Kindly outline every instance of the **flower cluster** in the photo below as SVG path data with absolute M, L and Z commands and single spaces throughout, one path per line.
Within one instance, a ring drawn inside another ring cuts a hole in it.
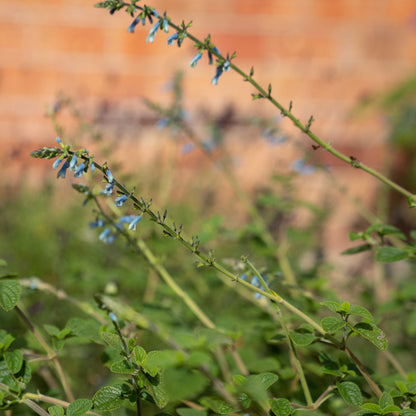
M 96 221 L 90 223 L 90 228 L 102 228 L 103 230 L 99 236 L 99 240 L 111 244 L 115 239 L 118 233 L 112 233 L 111 223 L 107 223 L 101 218 L 97 218 Z M 123 225 L 128 223 L 128 229 L 134 231 L 135 231 L 138 223 L 141 219 L 141 215 L 124 215 L 126 216 L 121 216 L 118 220 L 114 225 L 117 230 L 123 230 Z

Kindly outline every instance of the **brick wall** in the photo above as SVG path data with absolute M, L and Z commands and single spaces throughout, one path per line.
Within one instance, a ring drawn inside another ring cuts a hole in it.
M 362 98 L 381 92 L 415 72 L 416 60 L 416 0 L 170 0 L 148 0 L 160 12 L 166 11 L 175 22 L 193 20 L 193 33 L 203 39 L 208 32 L 222 52 L 237 52 L 236 64 L 247 70 L 254 64 L 256 79 L 264 85 L 273 83 L 273 93 L 286 105 L 293 99 L 295 115 L 306 121 L 312 113 L 317 120 L 312 128 L 321 136 L 377 168 L 381 166 L 382 144 L 386 134 L 382 119 L 375 116 L 357 120 L 348 117 L 349 112 Z M 194 70 L 187 65 L 195 52 L 190 41 L 185 41 L 182 48 L 166 45 L 166 35 L 160 31 L 152 45 L 145 42 L 149 27 L 137 26 L 135 35 L 126 32 L 132 19 L 123 12 L 110 16 L 108 12 L 93 7 L 94 0 L 27 0 L 12 3 L 0 0 L 0 129 L 1 163 L 12 165 L 9 175 L 17 177 L 22 163 L 38 167 L 27 156 L 27 152 L 39 145 L 53 144 L 54 130 L 44 111 L 60 90 L 69 95 L 92 117 L 100 106 L 143 112 L 139 97 L 164 98 L 163 86 L 177 69 L 185 73 L 186 104 L 193 108 L 205 107 L 219 114 L 230 102 L 243 115 L 275 116 L 275 110 L 267 103 L 253 103 L 249 94 L 254 91 L 236 75 L 230 72 L 223 75 L 217 88 L 209 84 L 214 70 L 203 59 Z M 374 180 L 354 171 L 349 175 L 357 178 L 354 192 L 365 197 Z M 252 181 L 267 179 L 268 172 L 258 166 L 253 166 L 240 175 Z M 270 150 L 247 146 L 247 160 L 270 156 Z M 341 174 L 352 169 L 332 161 Z M 130 137 L 137 126 L 132 125 Z

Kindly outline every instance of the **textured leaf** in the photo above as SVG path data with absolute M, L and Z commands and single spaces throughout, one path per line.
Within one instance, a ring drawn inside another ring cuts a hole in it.
M 351 305 L 351 306 L 348 313 L 352 315 L 357 315 L 362 317 L 369 321 L 374 321 L 374 317 L 372 315 L 367 309 L 361 306 L 357 305 Z
M 86 338 L 95 342 L 103 344 L 103 341 L 101 340 L 99 332 L 100 328 L 100 324 L 96 320 L 90 319 L 71 318 L 67 323 L 65 328 L 70 330 L 72 334 L 76 335 L 78 337 Z
M 48 408 L 48 411 L 51 416 L 64 416 L 64 410 L 61 406 L 55 405 Z
M 179 351 L 173 350 L 160 350 L 156 351 L 152 351 L 148 353 L 147 358 L 146 366 L 164 368 L 170 367 L 183 364 L 184 358 L 183 354 Z
M 342 328 L 346 325 L 345 321 L 337 317 L 329 316 L 331 317 L 326 317 L 321 320 L 321 325 L 326 332 L 330 333 L 334 333 L 338 330 Z
M 234 411 L 236 411 L 229 404 L 219 399 L 210 397 L 203 397 L 200 401 L 200 403 L 204 406 L 209 408 L 213 411 L 218 414 L 228 414 Z
M 416 410 L 410 409 L 411 408 L 407 408 L 403 409 L 400 413 L 400 416 L 416 416 Z
M 353 327 L 352 330 L 368 340 L 372 343 L 379 349 L 383 351 L 387 349 L 387 340 L 383 331 L 372 323 L 360 322 Z
M 407 258 L 409 255 L 408 251 L 400 248 L 388 246 L 384 247 L 381 247 L 377 252 L 376 259 L 377 261 L 387 263 L 396 262 Z
M 21 287 L 18 281 L 14 280 L 4 279 L 6 280 L 0 280 L 0 307 L 6 311 L 9 311 L 13 309 L 19 300 L 21 292 Z
M 337 313 L 337 311 L 339 311 L 341 307 L 341 303 L 340 302 L 332 301 L 323 301 L 325 302 L 321 302 L 321 306 L 322 305 L 326 307 L 332 311 L 332 312 Z
M 109 411 L 117 409 L 121 407 L 124 400 L 122 396 L 123 391 L 120 385 L 115 385 L 113 386 L 106 386 L 97 391 L 93 397 L 92 400 L 95 410 Z
M 269 403 L 271 407 L 271 410 L 275 416 L 288 416 L 292 414 L 294 410 L 290 403 L 288 399 L 282 398 L 278 398 L 280 399 L 270 399 Z
M 23 354 L 20 350 L 16 350 L 12 352 L 5 352 L 4 355 L 4 359 L 6 363 L 7 367 L 12 374 L 15 374 L 19 372 L 22 367 L 23 363 Z
M 390 405 L 383 408 L 383 414 L 385 415 L 389 414 L 393 412 L 400 412 L 401 408 L 395 405 Z
M 383 412 L 379 405 L 374 403 L 366 403 L 362 405 L 362 407 L 364 410 L 368 410 L 373 412 L 377 414 L 383 414 Z
M 394 405 L 394 403 L 393 399 L 389 393 L 385 392 L 383 392 L 383 393 L 379 400 L 379 405 L 383 410 L 388 406 Z
M 110 346 L 115 349 L 119 351 L 124 352 L 124 349 L 121 341 L 119 336 L 117 334 L 106 332 L 102 332 L 101 335 L 102 339 Z
M 313 342 L 314 338 L 313 330 L 310 326 L 302 325 L 302 326 L 293 331 L 290 331 L 290 336 L 294 343 L 299 346 L 305 346 L 309 345 Z
M 346 381 L 347 382 L 338 383 L 337 386 L 339 392 L 341 396 L 347 404 L 357 407 L 361 406 L 363 400 L 360 388 L 356 384 L 352 382 Z
M 87 399 L 77 399 L 67 407 L 67 416 L 83 416 L 86 412 L 90 410 L 92 406 L 92 401 Z
M 7 333 L 6 331 L 2 331 L 0 337 L 0 352 L 5 351 L 8 349 L 15 339 L 12 335 Z
M 248 395 L 249 398 L 258 402 L 258 403 L 262 403 L 268 400 L 268 395 L 267 390 L 278 380 L 278 376 L 272 373 L 264 373 L 256 375 L 250 375 L 244 379 L 240 379 L 241 383 L 239 387 L 240 391 Z
M 123 359 L 112 363 L 112 364 L 110 368 L 111 371 L 115 373 L 122 374 L 133 374 L 136 370 L 134 367 L 131 362 L 130 363 L 127 359 Z
M 141 366 L 144 366 L 146 362 L 147 358 L 147 354 L 145 350 L 141 347 L 139 346 L 135 346 L 133 350 L 134 352 L 134 356 L 137 364 Z

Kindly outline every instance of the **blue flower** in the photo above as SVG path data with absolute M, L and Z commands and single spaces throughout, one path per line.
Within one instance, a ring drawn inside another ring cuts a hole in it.
M 60 164 L 61 163 L 63 159 L 59 159 L 58 157 L 57 161 L 56 159 L 53 165 L 53 169 L 57 169 Z
M 91 171 L 94 172 L 95 170 L 95 164 L 96 163 L 92 162 L 90 164 Z
M 90 222 L 90 227 L 93 228 L 99 227 L 103 227 L 105 224 L 103 220 L 103 219 L 100 218 L 93 222 Z
M 223 65 L 223 71 L 227 72 L 229 71 L 231 62 L 227 59 Z
M 108 237 L 111 231 L 112 230 L 108 227 L 104 229 L 99 236 L 99 240 L 103 241 L 107 241 L 106 240 Z
M 212 78 L 211 83 L 213 85 L 217 85 L 218 83 L 218 79 L 221 75 L 223 72 L 223 70 L 222 65 L 218 65 L 220 66 L 217 66 L 216 73 L 214 77 Z
M 66 159 L 60 170 L 58 171 L 57 178 L 65 178 L 67 169 L 69 168 L 69 163 Z
M 213 56 L 211 50 L 208 50 L 208 54 L 209 64 L 212 65 L 213 63 Z M 215 46 L 211 49 L 217 53 L 220 54 L 220 52 L 216 46 Z
M 120 217 L 119 222 L 120 224 L 129 223 L 136 217 L 132 215 L 127 215 L 125 216 Z
M 117 318 L 115 314 L 112 312 L 109 313 L 109 317 L 113 322 L 117 322 Z
M 74 154 L 71 159 L 69 166 L 69 168 L 71 171 L 75 171 L 76 167 L 77 160 L 77 156 Z
M 191 67 L 195 67 L 197 63 L 201 58 L 202 57 L 202 53 L 200 52 L 198 52 L 193 58 L 190 62 L 189 64 Z
M 134 30 L 136 26 L 140 21 L 140 17 L 138 15 L 132 22 L 128 28 L 128 32 L 130 33 L 134 33 Z
M 63 144 L 62 140 L 58 137 L 56 137 L 56 139 L 57 143 L 61 145 L 62 144 Z
M 103 194 L 105 194 L 110 196 L 112 193 L 114 186 L 114 182 L 110 182 L 112 183 L 108 183 L 103 191 L 100 192 Z
M 245 281 L 247 277 L 247 274 L 246 273 L 242 274 L 239 278 L 241 280 Z
M 133 220 L 130 223 L 128 228 L 130 229 L 128 230 L 132 230 L 135 231 L 136 230 L 136 226 L 141 219 L 141 217 L 142 216 L 139 215 L 135 216 Z
M 153 43 L 155 35 L 156 35 L 158 29 L 159 29 L 161 22 L 159 19 L 154 26 L 150 29 L 149 34 L 146 39 L 146 43 L 147 42 Z
M 85 163 L 84 162 L 82 163 L 77 167 L 75 172 L 74 175 L 77 178 L 82 176 L 86 167 Z
M 115 206 L 117 207 L 121 207 L 127 199 L 127 196 L 123 194 L 123 195 L 120 196 L 115 199 Z
M 173 44 L 175 40 L 177 40 L 179 36 L 177 32 L 168 37 L 167 42 L 168 45 L 172 45 Z
M 114 179 L 112 173 L 111 175 L 111 171 L 108 169 L 107 168 L 106 175 L 107 177 L 109 182 L 112 183 Z
M 164 32 L 167 33 L 169 32 L 169 27 L 168 20 L 165 18 L 164 18 L 162 23 L 162 27 Z

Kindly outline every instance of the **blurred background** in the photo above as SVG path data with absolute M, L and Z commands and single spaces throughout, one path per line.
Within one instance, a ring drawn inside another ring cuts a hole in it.
M 186 40 L 181 48 L 166 45 L 167 34 L 159 31 L 153 44 L 145 42 L 151 25 L 137 26 L 134 35 L 126 32 L 132 18 L 123 11 L 110 16 L 107 10 L 94 8 L 94 1 L 28 0 L 12 3 L 1 0 L 0 5 L 0 161 L 7 169 L 0 179 L 0 185 L 11 194 L 28 185 L 38 187 L 55 176 L 47 162 L 30 159 L 29 152 L 41 146 L 55 145 L 56 130 L 50 114 L 57 114 L 64 133 L 81 146 L 92 137 L 76 128 L 80 122 L 91 123 L 126 170 L 138 168 L 148 187 L 146 192 L 162 205 L 170 200 L 196 196 L 196 203 L 227 214 L 230 221 L 245 221 L 243 210 L 230 203 L 233 197 L 227 185 L 217 181 L 219 173 L 200 151 L 183 152 L 184 140 L 171 140 L 170 131 L 156 126 L 160 117 L 143 102 L 143 97 L 165 106 L 173 100 L 172 84 L 178 71 L 182 73 L 181 102 L 193 126 L 208 119 L 220 124 L 225 143 L 229 146 L 235 173 L 245 189 L 252 194 L 261 191 L 279 169 L 290 171 L 295 160 L 311 157 L 330 167 L 338 181 L 353 198 L 357 197 L 366 207 L 371 208 L 378 188 L 377 181 L 360 171 L 343 164 L 321 151 L 313 151 L 309 139 L 301 136 L 268 102 L 251 101 L 252 88 L 233 72 L 225 73 L 214 88 L 210 82 L 215 70 L 204 57 L 194 69 L 188 65 L 195 53 L 192 42 Z M 416 63 L 416 4 L 414 0 L 262 0 L 213 0 L 208 2 L 183 0 L 155 1 L 149 4 L 162 13 L 166 10 L 174 22 L 193 21 L 192 32 L 202 39 L 209 33 L 222 54 L 237 52 L 236 64 L 246 71 L 253 65 L 256 79 L 264 86 L 273 84 L 273 93 L 286 108 L 293 100 L 293 113 L 306 123 L 312 113 L 316 120 L 311 130 L 344 152 L 377 169 L 390 173 L 391 139 L 395 124 L 405 110 L 394 113 L 391 103 L 404 102 L 409 107 L 409 91 L 414 95 L 414 78 Z M 298 182 L 300 196 L 313 201 L 332 201 L 330 218 L 323 237 L 328 254 L 336 256 L 348 245 L 348 232 L 356 222 L 351 204 L 341 199 L 338 191 L 319 175 Z M 275 146 L 260 138 L 265 129 L 247 129 L 247 120 L 265 120 L 280 134 L 286 135 L 298 145 Z M 410 162 L 401 159 L 399 178 L 403 183 Z M 211 141 L 214 135 L 210 129 L 200 127 L 202 141 Z M 74 105 L 76 116 L 61 103 L 69 101 Z M 405 155 L 412 155 L 412 134 L 409 140 Z M 412 124 L 414 113 L 406 112 L 407 122 Z M 198 196 L 194 188 L 206 190 L 204 197 Z M 163 176 L 167 179 L 158 184 L 155 178 Z M 200 176 L 195 182 L 196 170 Z

